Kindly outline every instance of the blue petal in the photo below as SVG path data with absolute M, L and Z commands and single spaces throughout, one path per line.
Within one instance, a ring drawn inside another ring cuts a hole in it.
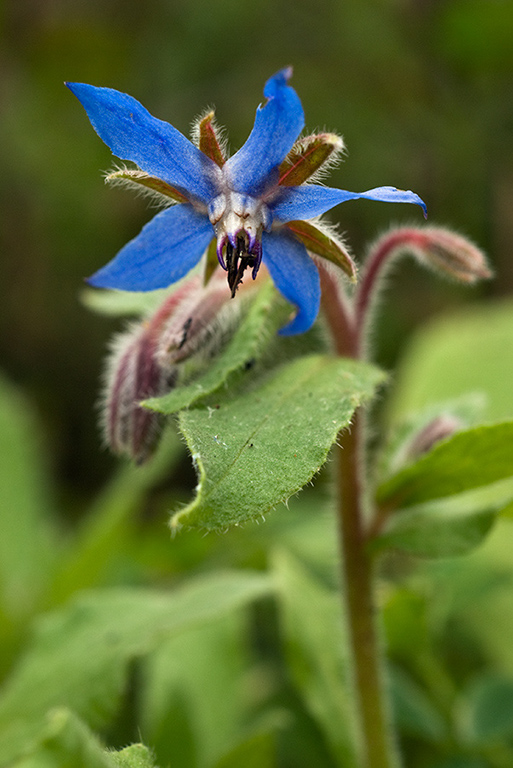
M 214 236 L 213 228 L 207 217 L 199 214 L 189 204 L 179 204 L 166 209 L 155 216 L 142 230 L 138 236 L 125 245 L 112 261 L 87 280 L 92 286 L 130 291 L 149 291 L 166 287 L 180 279 L 195 266 Z
M 153 117 L 139 102 L 130 96 L 112 89 L 77 83 L 65 83 L 82 103 L 94 128 L 100 137 L 117 157 L 134 162 L 143 170 L 162 179 L 206 203 L 217 194 L 216 179 L 220 178 L 220 169 L 182 134 L 170 124 Z
M 308 255 L 305 246 L 285 231 L 280 231 L 269 233 L 263 232 L 263 260 L 267 267 L 276 286 L 285 298 L 297 306 L 298 312 L 294 319 L 278 332 L 282 335 L 291 335 L 305 332 L 312 326 L 318 314 L 321 294 L 319 273 L 316 266 Z
M 401 190 L 388 186 L 376 188 L 362 193 L 355 193 L 343 190 L 315 185 L 306 185 L 298 187 L 292 187 L 283 190 L 279 197 L 269 206 L 274 218 L 284 222 L 301 219 L 308 219 L 322 214 L 339 204 L 346 201 L 356 199 L 366 199 L 386 202 L 407 203 L 417 204 L 422 208 L 425 218 L 427 218 L 426 206 L 419 196 L 412 192 Z
M 264 94 L 268 100 L 264 107 L 258 106 L 254 126 L 249 137 L 241 149 L 227 161 L 224 167 L 234 191 L 249 194 L 261 193 L 265 187 L 277 181 L 271 173 L 284 159 L 304 126 L 304 114 L 300 99 L 292 88 L 286 84 L 292 73 L 292 67 L 280 71 L 268 80 L 264 89 Z

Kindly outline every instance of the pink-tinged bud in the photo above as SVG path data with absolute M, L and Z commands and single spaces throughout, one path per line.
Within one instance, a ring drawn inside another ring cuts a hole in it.
M 414 436 L 407 448 L 406 453 L 407 459 L 413 460 L 418 458 L 432 449 L 436 443 L 453 435 L 462 425 L 461 421 L 454 416 L 447 414 L 442 414 L 431 421 Z
M 380 239 L 375 249 L 389 252 L 389 260 L 402 253 L 410 252 L 419 262 L 460 282 L 467 284 L 475 283 L 483 279 L 490 279 L 493 274 L 482 251 L 469 240 L 447 229 L 439 227 L 427 227 L 423 228 L 401 228 L 394 230 Z
M 157 440 L 161 427 L 159 415 L 138 405 L 141 400 L 164 393 L 169 386 L 169 371 L 167 376 L 155 360 L 155 343 L 147 323 L 133 326 L 115 340 L 107 371 L 103 420 L 103 424 L 106 441 L 113 452 L 127 455 L 137 463 L 142 463 L 148 458 Z
M 207 286 L 203 286 L 201 277 L 196 275 L 186 280 L 159 308 L 149 319 L 133 325 L 115 339 L 107 366 L 104 400 L 103 426 L 106 441 L 114 453 L 127 455 L 138 463 L 144 462 L 150 455 L 157 442 L 162 425 L 160 414 L 140 405 L 142 401 L 165 394 L 175 385 L 180 372 L 179 364 L 208 345 L 218 327 L 217 315 L 230 298 L 222 270 L 218 269 Z
M 206 286 L 198 285 L 197 289 L 193 291 L 180 303 L 164 325 L 160 334 L 156 354 L 159 364 L 164 368 L 171 368 L 177 364 L 184 361 L 208 345 L 213 336 L 219 331 L 217 320 L 220 312 L 230 299 L 231 294 L 226 284 L 223 271 L 218 268 Z

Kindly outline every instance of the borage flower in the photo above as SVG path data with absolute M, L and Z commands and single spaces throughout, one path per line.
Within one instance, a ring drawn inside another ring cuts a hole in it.
M 257 109 L 254 126 L 245 144 L 227 160 L 210 112 L 198 123 L 198 147 L 171 125 L 153 117 L 141 104 L 128 95 L 111 89 L 76 83 L 66 83 L 83 105 L 96 132 L 118 158 L 134 162 L 141 170 L 122 170 L 109 175 L 110 180 L 123 179 L 148 188 L 176 203 L 157 214 L 111 261 L 88 280 L 93 286 L 131 291 L 148 291 L 170 286 L 193 268 L 207 250 L 207 272 L 216 256 L 227 275 L 232 297 L 248 268 L 255 280 L 263 260 L 279 292 L 298 309 L 294 318 L 280 333 L 293 334 L 309 330 L 319 312 L 321 279 L 309 252 L 334 261 L 353 278 L 355 267 L 338 239 L 310 221 L 340 203 L 359 198 L 389 202 L 415 203 L 426 209 L 418 195 L 388 186 L 355 193 L 306 182 L 342 150 L 342 140 L 335 135 L 325 133 L 297 139 L 304 126 L 304 112 L 299 97 L 287 83 L 293 71 L 289 67 L 270 77 L 263 90 L 268 102 Z

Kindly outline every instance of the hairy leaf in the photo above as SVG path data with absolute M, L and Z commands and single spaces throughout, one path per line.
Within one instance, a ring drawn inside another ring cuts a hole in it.
M 369 399 L 384 376 L 379 370 L 369 365 L 355 361 L 316 355 L 297 359 L 283 366 L 261 381 L 257 380 L 250 389 L 225 393 L 211 404 L 184 412 L 180 416 L 179 425 L 185 437 L 199 476 L 196 500 L 172 518 L 173 527 L 184 525 L 221 529 L 263 515 L 307 484 L 324 463 L 340 429 L 348 425 L 357 406 Z

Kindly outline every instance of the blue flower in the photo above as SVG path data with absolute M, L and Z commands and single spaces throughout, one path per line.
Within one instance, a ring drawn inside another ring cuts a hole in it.
M 267 103 L 258 107 L 253 128 L 243 147 L 226 160 L 210 114 L 205 116 L 198 126 L 198 147 L 169 124 L 153 117 L 142 105 L 130 96 L 112 89 L 77 83 L 66 83 L 83 105 L 96 132 L 118 158 L 134 162 L 141 171 L 119 171 L 110 176 L 124 178 L 165 195 L 176 203 L 161 211 L 112 260 L 88 280 L 93 286 L 131 291 L 148 291 L 166 287 L 180 279 L 197 264 L 214 238 L 217 242 L 217 259 L 228 274 L 228 282 L 233 296 L 248 267 L 254 280 L 263 261 L 278 289 L 298 309 L 295 317 L 281 332 L 285 334 L 301 333 L 309 329 L 317 316 L 320 302 L 320 281 L 318 271 L 309 251 L 335 261 L 351 275 L 354 266 L 335 238 L 310 221 L 342 202 L 359 198 L 390 202 L 416 203 L 425 211 L 425 205 L 415 193 L 382 186 L 362 193 L 354 193 L 306 182 L 342 147 L 342 141 L 331 133 L 297 139 L 304 126 L 304 114 L 300 99 L 287 83 L 293 71 L 288 67 L 270 78 L 263 89 Z

